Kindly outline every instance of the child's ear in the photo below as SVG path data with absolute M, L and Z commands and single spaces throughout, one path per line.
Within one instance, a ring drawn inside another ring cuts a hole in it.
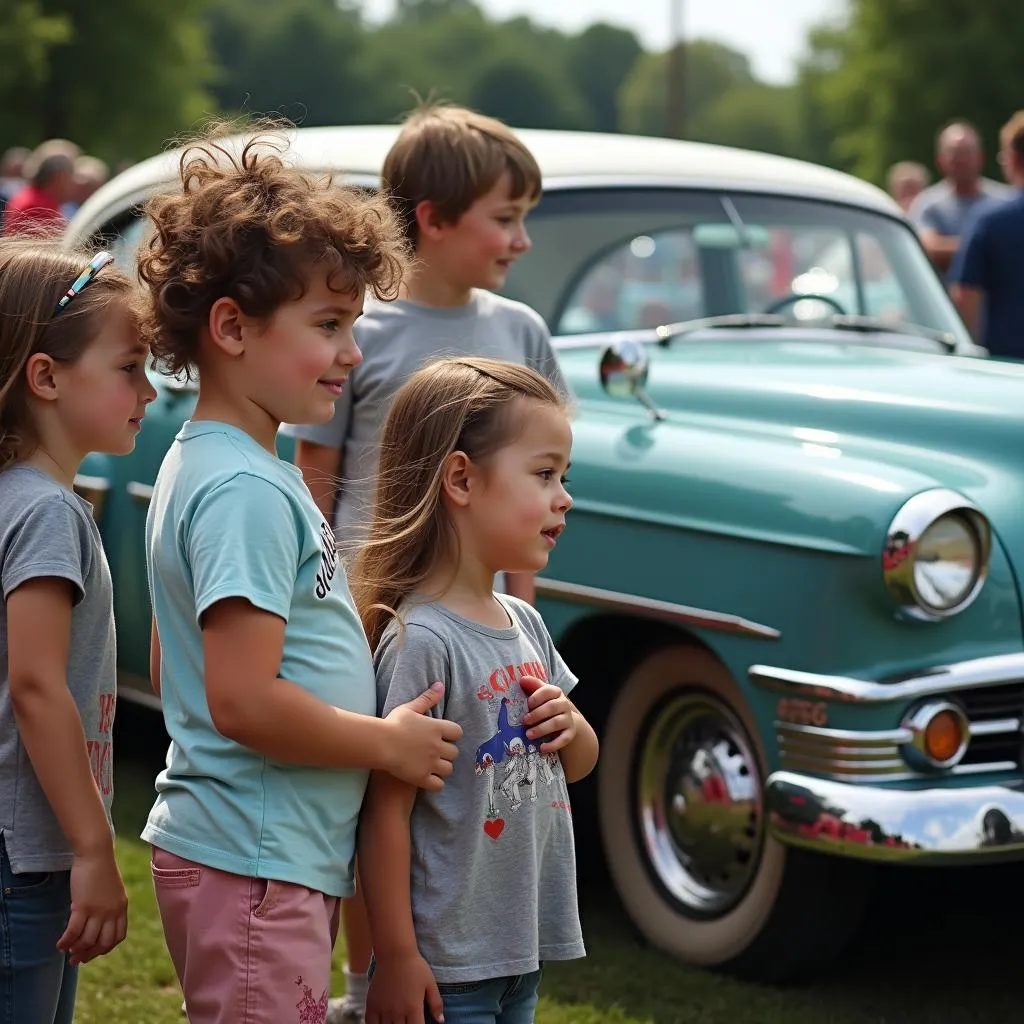
M 29 359 L 25 367 L 25 380 L 31 394 L 35 398 L 45 401 L 52 401 L 58 399 L 58 388 L 55 362 L 52 357 L 44 353 L 35 353 Z
M 431 240 L 436 240 L 441 236 L 448 225 L 435 204 L 429 200 L 421 200 L 414 209 L 419 237 Z
M 212 304 L 208 321 L 208 328 L 211 341 L 226 354 L 230 356 L 241 356 L 244 351 L 244 330 L 252 325 L 251 319 L 245 315 L 236 301 L 228 297 L 222 297 Z
M 476 488 L 477 469 L 465 453 L 457 451 L 448 455 L 442 470 L 442 496 L 460 508 L 468 505 Z

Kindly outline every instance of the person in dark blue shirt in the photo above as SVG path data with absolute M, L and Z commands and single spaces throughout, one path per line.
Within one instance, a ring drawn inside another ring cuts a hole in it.
M 951 293 L 965 322 L 978 342 L 996 357 L 1024 359 L 1024 111 L 1018 111 L 1002 129 L 1000 159 L 1006 179 L 1016 191 L 1009 201 L 981 208 L 956 256 L 950 273 Z

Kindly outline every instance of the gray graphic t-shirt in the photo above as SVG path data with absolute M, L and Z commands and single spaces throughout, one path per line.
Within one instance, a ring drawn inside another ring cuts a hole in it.
M 72 585 L 74 597 L 67 665 L 67 683 L 82 720 L 93 775 L 109 815 L 113 792 L 112 730 L 116 697 L 116 650 L 110 573 L 90 505 L 41 471 L 26 465 L 17 465 L 0 472 L 0 582 L 5 600 L 0 615 L 0 827 L 13 870 L 17 873 L 68 870 L 74 861 L 69 844 L 40 786 L 16 726 L 9 688 L 6 601 L 15 589 L 33 579 L 52 577 L 67 579 Z
M 546 326 L 540 315 L 526 305 L 483 290 L 475 290 L 468 304 L 452 309 L 430 307 L 408 301 L 378 302 L 368 299 L 365 314 L 356 324 L 355 336 L 364 360 L 351 373 L 345 389 L 336 403 L 334 418 L 324 425 L 285 425 L 283 434 L 341 450 L 341 480 L 333 524 L 344 552 L 350 551 L 372 511 L 373 483 L 377 467 L 378 438 L 394 394 L 414 372 L 436 359 L 464 355 L 484 356 L 523 364 L 546 376 L 561 393 L 568 393 Z
M 528 709 L 520 681 L 526 674 L 551 682 L 568 694 L 577 681 L 558 654 L 536 610 L 518 599 L 501 595 L 512 624 L 497 630 L 468 620 L 435 603 L 403 606 L 404 631 L 393 621 L 386 630 L 375 656 L 380 714 L 385 714 L 418 695 L 436 680 L 446 683 L 445 702 L 432 713 L 460 723 L 464 731 L 454 769 L 441 793 L 418 792 L 411 817 L 412 850 L 411 897 L 418 946 L 439 984 L 474 982 L 537 971 L 541 961 L 575 959 L 585 955 L 577 905 L 574 844 L 569 797 L 559 756 L 540 754 L 519 721 Z

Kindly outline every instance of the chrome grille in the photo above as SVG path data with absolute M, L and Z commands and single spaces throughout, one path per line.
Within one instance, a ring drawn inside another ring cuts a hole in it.
M 1021 731 L 1024 714 L 1024 683 L 953 692 L 950 696 L 963 706 L 971 723 L 971 740 L 962 763 L 975 765 L 1011 761 L 1013 769 L 1021 766 L 1024 736 Z
M 951 692 L 948 697 L 964 706 L 971 728 L 971 738 L 962 761 L 946 773 L 920 772 L 910 767 L 900 754 L 900 747 L 913 739 L 910 730 L 905 728 L 877 731 L 842 730 L 776 721 L 775 725 L 781 766 L 788 770 L 852 782 L 901 781 L 936 777 L 940 774 L 962 775 L 985 772 L 1018 770 L 1024 762 L 1024 683 Z

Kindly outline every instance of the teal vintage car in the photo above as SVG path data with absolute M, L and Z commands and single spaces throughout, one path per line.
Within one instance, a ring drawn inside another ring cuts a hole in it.
M 772 978 L 791 976 L 835 956 L 862 917 L 873 863 L 973 865 L 992 858 L 1024 858 L 1024 639 L 1022 635 L 1024 367 L 993 360 L 973 344 L 906 220 L 883 192 L 841 173 L 780 158 L 675 141 L 576 133 L 522 132 L 545 172 L 545 196 L 529 223 L 535 248 L 516 268 L 508 292 L 538 308 L 550 326 L 576 397 L 572 521 L 538 586 L 540 607 L 565 657 L 582 679 L 580 704 L 601 732 L 602 754 L 593 799 L 605 860 L 624 908 L 648 941 L 686 961 Z M 135 453 L 126 459 L 90 458 L 78 485 L 94 501 L 115 576 L 122 696 L 155 705 L 146 677 L 150 612 L 144 568 L 143 525 L 154 476 L 171 437 L 194 406 L 189 385 L 162 378 Z M 138 204 L 174 179 L 174 153 L 152 158 L 122 174 L 86 203 L 68 228 L 68 241 L 106 244 L 128 268 L 147 229 Z M 296 131 L 291 156 L 303 166 L 373 187 L 395 128 L 353 127 Z

